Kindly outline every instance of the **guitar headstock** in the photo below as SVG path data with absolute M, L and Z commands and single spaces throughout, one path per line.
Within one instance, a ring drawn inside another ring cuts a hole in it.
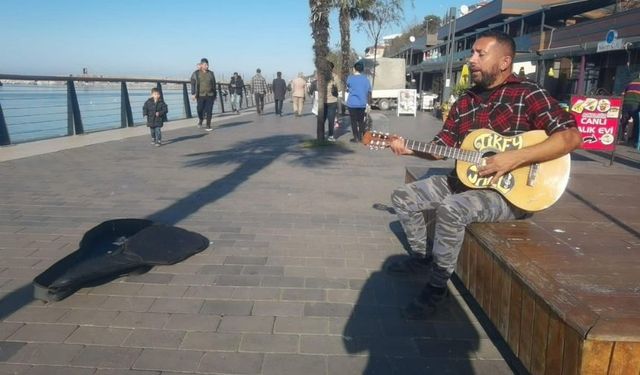
M 384 133 L 376 131 L 368 131 L 363 135 L 362 142 L 363 144 L 373 150 L 383 149 L 389 147 L 392 141 L 398 137 L 388 134 L 390 133 Z

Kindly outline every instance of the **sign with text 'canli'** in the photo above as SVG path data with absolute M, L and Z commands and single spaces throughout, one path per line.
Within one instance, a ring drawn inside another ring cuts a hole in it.
M 570 110 L 576 121 L 578 128 L 582 135 L 583 143 L 582 148 L 587 150 L 610 151 L 614 150 L 617 137 L 617 133 L 622 101 L 620 97 L 572 96 Z

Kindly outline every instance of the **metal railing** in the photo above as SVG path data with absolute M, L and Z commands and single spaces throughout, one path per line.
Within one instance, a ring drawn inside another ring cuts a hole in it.
M 0 146 L 56 137 L 78 135 L 97 131 L 138 126 L 145 124 L 141 111 L 142 106 L 149 96 L 150 89 L 154 87 L 158 88 L 169 108 L 169 120 L 192 118 L 189 86 L 191 81 L 181 80 L 132 78 L 71 76 L 67 77 L 0 74 L 0 80 L 22 83 L 18 85 L 6 84 L 0 87 Z M 228 83 L 217 83 L 218 97 L 216 101 L 217 113 L 229 112 L 231 107 Z M 250 85 L 244 85 L 241 100 L 241 108 L 255 107 L 255 100 Z M 265 103 L 273 102 L 272 85 L 268 85 Z

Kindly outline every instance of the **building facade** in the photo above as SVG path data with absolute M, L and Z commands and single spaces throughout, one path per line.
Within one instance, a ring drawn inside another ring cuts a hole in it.
M 421 49 L 412 45 L 401 51 L 396 57 L 406 57 L 408 62 L 407 75 L 421 92 L 431 92 L 445 97 L 458 80 L 462 67 L 471 54 L 471 47 L 480 33 L 487 30 L 501 30 L 515 38 L 517 50 L 514 71 L 540 83 L 554 96 L 561 101 L 568 101 L 571 94 L 588 94 L 619 95 L 628 81 L 640 74 L 640 1 L 598 0 L 547 1 L 543 0 L 533 1 L 495 0 L 472 7 L 473 10 L 461 16 L 452 11 L 438 31 L 438 42 L 433 45 L 424 44 Z

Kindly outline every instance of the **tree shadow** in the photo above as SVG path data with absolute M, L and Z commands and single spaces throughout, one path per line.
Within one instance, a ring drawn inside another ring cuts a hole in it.
M 203 137 L 207 135 L 208 134 L 202 133 L 204 134 L 196 134 L 184 136 L 182 136 L 170 139 L 165 142 L 164 145 L 168 145 L 185 141 L 202 138 Z
M 222 177 L 197 190 L 188 196 L 178 200 L 167 207 L 149 216 L 148 219 L 173 225 L 188 217 L 206 205 L 214 202 L 231 193 L 252 176 L 259 172 L 284 155 L 290 158 L 290 163 L 310 168 L 322 167 L 333 163 L 340 157 L 353 151 L 338 146 L 305 148 L 301 146 L 306 137 L 299 135 L 276 135 L 239 142 L 226 149 L 185 155 L 192 160 L 186 162 L 185 166 L 204 168 L 219 165 L 236 165 L 233 171 Z
M 301 135 L 276 135 L 268 137 L 239 142 L 226 149 L 185 155 L 192 159 L 186 162 L 186 167 L 197 167 L 204 168 L 218 165 L 233 164 L 237 166 L 233 171 L 169 205 L 165 208 L 146 217 L 151 220 L 171 225 L 175 225 L 203 207 L 220 199 L 231 193 L 250 178 L 281 157 L 286 156 L 290 158 L 289 163 L 309 168 L 314 168 L 326 166 L 337 161 L 341 156 L 354 152 L 338 145 L 327 147 L 303 147 L 302 143 L 309 138 Z M 0 319 L 7 317 L 34 300 L 34 287 L 30 282 L 0 298 Z
M 222 124 L 215 126 L 218 128 L 227 128 L 239 126 L 248 124 L 254 122 L 252 121 L 237 121 L 233 122 Z

